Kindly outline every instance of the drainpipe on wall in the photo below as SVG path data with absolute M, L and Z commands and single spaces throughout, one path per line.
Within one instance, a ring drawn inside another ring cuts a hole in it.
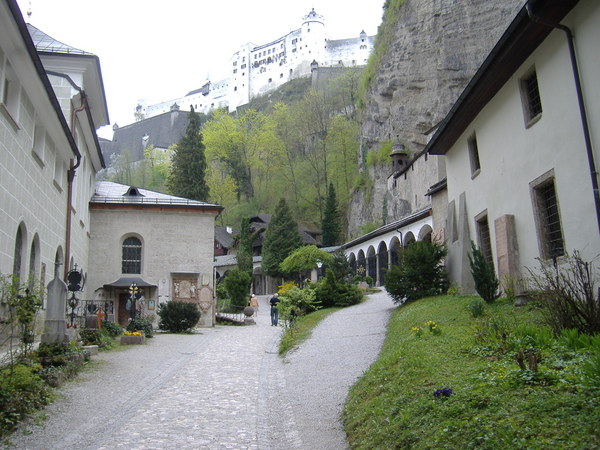
M 580 76 L 575 50 L 573 34 L 570 28 L 564 25 L 548 23 L 535 14 L 529 0 L 526 5 L 529 17 L 532 21 L 554 28 L 561 30 L 566 34 L 572 68 L 575 84 L 578 103 L 586 148 L 586 149 L 593 191 L 598 229 L 600 235 L 600 193 L 598 179 L 598 173 L 596 169 L 594 158 L 588 119 L 584 101 Z
M 71 210 L 73 183 L 77 169 L 81 162 L 81 153 L 76 154 L 76 163 L 72 158 L 70 161 L 70 167 L 67 172 L 67 200 L 66 223 L 64 270 L 64 279 L 66 280 L 70 267 L 70 259 L 72 212 Z M 70 126 L 73 139 L 77 144 L 77 133 L 76 129 L 77 121 L 77 114 L 83 111 L 88 107 L 87 98 L 84 91 L 67 75 L 59 72 L 47 71 L 48 75 L 56 76 L 66 79 L 73 88 L 79 92 L 80 96 L 80 107 L 72 109 Z

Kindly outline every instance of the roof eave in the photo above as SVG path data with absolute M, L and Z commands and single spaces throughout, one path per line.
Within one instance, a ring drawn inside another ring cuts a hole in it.
M 554 29 L 550 26 L 532 21 L 529 17 L 526 3 L 521 9 L 480 67 L 441 123 L 431 140 L 425 148 L 428 153 L 434 155 L 445 155 L 485 106 L 498 92 L 515 72 Z M 577 4 L 578 0 L 538 0 L 536 13 L 549 23 L 557 23 Z

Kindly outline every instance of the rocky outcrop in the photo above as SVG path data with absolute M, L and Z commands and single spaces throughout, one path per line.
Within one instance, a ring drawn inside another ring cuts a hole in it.
M 524 2 L 524 0 L 406 0 L 401 8 L 398 20 L 394 28 L 394 37 L 379 67 L 366 99 L 361 130 L 361 143 L 363 152 L 376 150 L 383 141 L 402 142 L 414 156 L 422 150 L 428 139 L 430 130 L 443 118 Z M 357 192 L 350 205 L 349 222 L 349 233 L 354 236 L 362 223 L 382 223 L 385 196 L 388 223 L 416 210 L 415 199 L 397 192 L 390 193 L 388 179 L 391 174 L 391 165 L 368 169 L 374 187 L 366 192 Z M 444 174 L 428 175 L 432 176 L 429 185 L 436 183 Z

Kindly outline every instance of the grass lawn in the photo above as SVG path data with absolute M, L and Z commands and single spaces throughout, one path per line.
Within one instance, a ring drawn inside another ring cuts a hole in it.
M 386 341 L 378 359 L 351 389 L 342 415 L 351 448 L 378 449 L 401 448 L 502 449 L 525 448 L 600 448 L 600 337 L 586 347 L 578 346 L 577 334 L 571 339 L 556 339 L 542 323 L 542 310 L 532 303 L 518 309 L 505 299 L 499 299 L 495 304 L 487 305 L 483 316 L 475 318 L 466 307 L 478 297 L 458 296 L 443 296 L 418 300 L 398 308 L 390 319 Z M 539 361 L 537 370 L 530 370 L 528 357 Z M 595 351 L 596 367 L 586 371 Z M 519 352 L 524 356 L 524 371 L 517 362 Z

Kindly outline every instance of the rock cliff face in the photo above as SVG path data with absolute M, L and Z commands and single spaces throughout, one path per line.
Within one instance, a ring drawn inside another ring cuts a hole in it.
M 399 18 L 394 27 L 394 38 L 383 59 L 367 95 L 361 130 L 362 152 L 378 150 L 380 141 L 402 142 L 414 157 L 422 150 L 429 136 L 428 132 L 444 117 L 515 15 L 525 0 L 407 0 L 401 7 Z M 389 165 L 368 169 L 374 188 L 356 193 L 350 206 L 349 219 L 349 234 L 356 235 L 362 223 L 382 223 L 386 214 L 388 223 L 422 208 L 426 190 L 421 187 L 434 184 L 444 177 L 443 160 L 435 176 L 430 169 L 424 176 L 432 178 L 414 177 L 419 180 L 419 189 L 409 189 L 411 194 L 390 190 L 391 160 Z M 423 191 L 415 194 L 415 190 Z

